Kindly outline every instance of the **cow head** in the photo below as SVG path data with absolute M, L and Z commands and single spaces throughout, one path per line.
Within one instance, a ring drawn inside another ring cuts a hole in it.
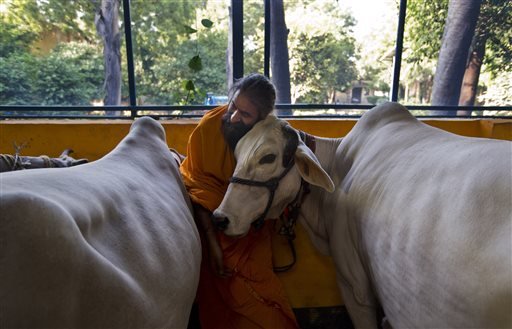
M 270 114 L 266 119 L 257 123 L 238 143 L 235 150 L 235 155 L 237 163 L 231 182 L 221 204 L 214 212 L 214 221 L 222 224 L 225 234 L 235 236 L 241 236 L 248 232 L 253 222 L 267 218 L 277 218 L 288 204 L 296 197 L 301 185 L 301 178 L 313 185 L 319 186 L 331 192 L 335 189 L 331 179 L 323 169 L 314 154 L 298 137 L 298 133 L 284 121 Z

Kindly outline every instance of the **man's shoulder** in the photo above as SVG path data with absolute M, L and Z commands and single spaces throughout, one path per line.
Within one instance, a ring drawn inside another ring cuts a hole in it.
M 224 105 L 217 107 L 207 112 L 203 117 L 201 121 L 201 123 L 219 120 L 219 122 L 222 118 L 222 117 L 227 110 L 228 105 Z
M 222 118 L 227 110 L 227 105 L 223 105 L 225 106 L 220 106 L 213 109 L 207 112 L 202 118 L 196 127 L 196 131 L 200 131 L 202 134 L 206 134 L 210 135 L 216 132 L 220 132 L 220 128 L 222 124 Z

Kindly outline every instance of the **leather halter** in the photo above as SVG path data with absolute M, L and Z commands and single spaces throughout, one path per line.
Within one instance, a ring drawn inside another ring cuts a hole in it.
M 264 211 L 253 223 L 254 228 L 257 229 L 261 228 L 273 202 L 274 196 L 279 184 L 280 180 L 286 176 L 295 163 L 294 158 L 291 159 L 284 170 L 279 176 L 271 178 L 268 180 L 263 182 L 236 177 L 234 176 L 230 178 L 229 182 L 243 185 L 252 186 L 266 187 L 270 192 L 268 201 Z M 300 137 L 309 148 L 314 152 L 316 147 L 315 138 L 311 135 L 299 130 Z M 301 186 L 294 200 L 287 208 L 288 208 L 294 204 L 294 208 L 300 209 L 300 203 L 302 203 L 302 198 L 298 199 L 303 190 L 309 190 L 307 185 L 302 178 L 301 181 Z M 288 230 L 292 233 L 286 235 L 294 235 L 292 226 Z M 296 219 L 292 221 L 294 226 Z M 297 200 L 299 201 L 299 205 L 297 207 Z
M 288 264 L 283 266 L 274 266 L 273 268 L 274 272 L 284 272 L 289 270 L 295 265 L 297 258 L 296 250 L 293 242 L 296 237 L 295 232 L 295 226 L 300 212 L 301 206 L 305 198 L 310 192 L 309 183 L 302 179 L 301 180 L 301 186 L 294 199 L 285 209 L 280 216 L 281 223 L 281 227 L 279 231 L 279 234 L 285 237 L 289 245 L 292 257 L 292 261 Z M 314 136 L 298 130 L 301 139 L 311 151 L 315 152 L 316 148 L 316 141 Z
M 283 266 L 273 266 L 274 272 L 284 272 L 292 268 L 296 262 L 297 256 L 293 241 L 295 238 L 294 228 L 300 211 L 301 205 L 306 195 L 310 192 L 308 183 L 301 179 L 301 185 L 293 201 L 286 207 L 284 212 L 280 217 L 282 224 L 279 234 L 285 236 L 287 239 L 293 258 L 290 264 Z M 230 183 L 234 183 L 251 186 L 258 186 L 268 188 L 270 193 L 265 210 L 253 223 L 254 228 L 258 229 L 262 227 L 273 201 L 275 193 L 279 185 L 280 180 L 286 176 L 296 162 L 292 157 L 284 171 L 278 176 L 263 182 L 240 178 L 234 176 L 230 178 Z M 315 137 L 299 130 L 298 132 L 302 141 L 315 153 L 316 143 Z M 227 227 L 227 221 L 221 224 Z
M 234 176 L 230 178 L 230 183 L 234 183 L 243 185 L 265 187 L 268 189 L 270 193 L 268 201 L 266 207 L 264 211 L 253 223 L 254 228 L 258 229 L 262 227 L 265 219 L 274 199 L 275 192 L 279 185 L 280 179 L 284 178 L 291 169 L 295 163 L 293 157 L 284 170 L 279 176 L 271 178 L 268 180 L 263 182 L 236 177 Z

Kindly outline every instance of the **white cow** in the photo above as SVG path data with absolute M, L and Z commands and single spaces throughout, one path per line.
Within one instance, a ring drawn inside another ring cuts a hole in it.
M 158 122 L 149 118 L 140 118 L 133 123 L 130 132 L 115 149 L 100 160 L 79 166 L 60 169 L 43 169 L 2 173 L 0 179 L 0 328 L 186 328 L 198 282 L 200 259 L 200 241 L 193 219 L 190 203 L 175 160 L 165 143 L 165 132 Z
M 238 144 L 235 154 L 238 161 L 232 182 L 222 203 L 214 214 L 220 220 L 230 220 L 225 234 L 234 235 L 245 234 L 253 220 L 259 218 L 269 199 L 269 188 L 246 185 L 253 181 L 263 182 L 283 174 L 290 151 L 295 164 L 281 180 L 266 218 L 275 218 L 298 193 L 301 178 L 314 185 L 303 203 L 299 220 L 306 228 L 313 242 L 319 250 L 332 256 L 336 266 L 338 284 L 355 328 L 376 328 L 376 307 L 381 303 L 389 323 L 396 328 L 512 328 L 512 142 L 462 137 L 422 124 L 398 103 L 386 103 L 367 112 L 344 139 L 317 138 L 315 155 L 300 141 L 295 151 L 297 133 L 284 122 L 271 116 L 256 125 Z

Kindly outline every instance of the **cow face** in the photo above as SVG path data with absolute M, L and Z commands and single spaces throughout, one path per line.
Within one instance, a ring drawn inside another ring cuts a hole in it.
M 270 114 L 266 119 L 257 123 L 238 143 L 235 152 L 237 163 L 232 180 L 221 204 L 214 212 L 214 220 L 224 224 L 225 234 L 233 236 L 242 236 L 248 232 L 252 223 L 258 219 L 271 218 L 277 218 L 288 204 L 292 202 L 300 188 L 302 178 L 311 184 L 320 186 L 331 192 L 334 190 L 334 183 L 321 167 L 315 156 L 303 142 L 299 140 L 297 132 L 284 121 L 278 119 Z

